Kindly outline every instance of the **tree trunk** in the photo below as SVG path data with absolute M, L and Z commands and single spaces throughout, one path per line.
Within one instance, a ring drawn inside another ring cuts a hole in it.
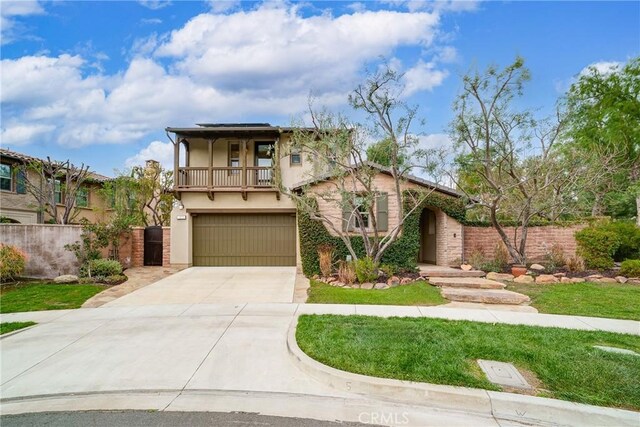
M 596 193 L 595 198 L 593 203 L 591 216 L 593 217 L 602 216 L 604 213 L 604 207 L 602 203 L 602 196 L 601 194 L 597 194 Z
M 636 215 L 636 223 L 640 228 L 640 194 L 637 194 L 636 197 L 636 206 L 637 210 Z

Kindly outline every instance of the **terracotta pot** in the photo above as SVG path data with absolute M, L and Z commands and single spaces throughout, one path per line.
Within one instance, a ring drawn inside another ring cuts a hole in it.
M 526 266 L 522 265 L 513 265 L 511 269 L 512 273 L 512 274 L 514 277 L 518 277 L 526 274 L 527 270 Z

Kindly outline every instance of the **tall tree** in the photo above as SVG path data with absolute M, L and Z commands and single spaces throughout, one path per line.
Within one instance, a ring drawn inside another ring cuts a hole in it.
M 64 161 L 53 161 L 48 156 L 46 160 L 33 160 L 23 166 L 21 173 L 24 179 L 26 189 L 36 200 L 40 211 L 49 215 L 54 222 L 60 224 L 70 224 L 79 212 L 76 205 L 76 197 L 80 191 L 87 191 L 82 187 L 89 176 L 89 167 L 83 164 L 77 167 L 68 160 Z
M 635 199 L 637 224 L 640 224 L 640 57 L 631 60 L 623 66 L 605 70 L 591 67 L 578 78 L 567 93 L 568 123 L 566 135 L 570 141 L 569 145 L 580 153 L 582 160 L 605 170 L 591 186 L 584 188 L 584 192 L 590 195 L 593 216 L 607 213 L 616 202 L 630 195 Z
M 530 76 L 522 58 L 517 58 L 512 64 L 502 69 L 490 66 L 482 73 L 472 72 L 464 77 L 462 92 L 454 102 L 455 118 L 451 125 L 451 135 L 458 152 L 457 161 L 462 167 L 461 173 L 451 175 L 459 188 L 469 194 L 472 201 L 487 212 L 491 224 L 495 228 L 513 260 L 521 264 L 526 263 L 526 246 L 529 225 L 535 217 L 557 216 L 557 211 L 574 190 L 582 170 L 578 165 L 570 172 L 563 167 L 562 156 L 557 147 L 563 121 L 559 113 L 555 118 L 537 120 L 530 111 L 516 109 L 514 101 L 522 94 L 523 88 Z M 505 226 L 508 221 L 517 223 L 513 235 L 509 236 Z
M 412 130 L 417 110 L 402 101 L 402 76 L 387 67 L 379 72 L 372 74 L 349 95 L 349 103 L 354 110 L 364 112 L 369 121 L 369 127 L 352 122 L 341 115 L 310 107 L 311 127 L 297 130 L 293 132 L 291 148 L 303 154 L 313 166 L 307 176 L 309 183 L 323 181 L 323 185 L 306 185 L 294 192 L 280 184 L 280 190 L 294 199 L 298 207 L 313 219 L 321 222 L 343 241 L 351 256 L 356 260 L 360 256 L 352 241 L 356 236 L 362 239 L 365 255 L 377 263 L 392 243 L 396 241 L 402 231 L 405 220 L 433 190 L 428 189 L 404 194 L 412 201 L 403 199 L 403 184 L 409 171 L 413 168 L 433 169 L 437 156 L 429 150 L 418 150 L 418 138 Z M 376 178 L 381 170 L 367 161 L 367 142 L 371 136 L 385 142 L 385 170 L 391 176 L 395 209 L 389 210 L 388 187 L 382 188 Z M 409 165 L 404 159 L 419 160 L 419 164 Z

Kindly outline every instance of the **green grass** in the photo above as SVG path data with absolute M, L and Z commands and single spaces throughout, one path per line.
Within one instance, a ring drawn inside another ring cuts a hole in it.
M 0 323 L 0 335 L 1 335 L 21 329 L 37 324 L 34 322 L 6 322 L 4 323 Z
M 300 348 L 307 354 L 320 362 L 338 369 L 371 376 L 496 390 L 500 390 L 485 378 L 477 366 L 476 359 L 485 359 L 509 362 L 534 374 L 541 382 L 537 395 L 590 404 L 640 410 L 640 357 L 606 352 L 591 347 L 596 344 L 625 348 L 640 352 L 640 337 L 613 333 L 501 324 L 493 324 L 423 318 L 385 318 L 363 316 L 303 315 L 299 320 L 296 336 Z
M 68 285 L 40 282 L 30 282 L 4 288 L 0 293 L 0 313 L 9 313 L 47 310 L 70 309 L 79 308 L 85 301 L 106 288 L 105 286 L 97 285 Z
M 591 316 L 623 319 L 640 320 L 640 286 L 624 284 L 605 284 L 586 282 L 575 284 L 509 284 L 507 289 L 528 295 L 532 301 L 531 305 L 543 313 Z
M 423 306 L 444 304 L 447 301 L 442 297 L 438 288 L 430 285 L 424 281 L 419 281 L 412 284 L 399 286 L 381 290 L 373 290 L 346 288 L 334 287 L 318 281 L 312 280 L 308 298 L 307 303 L 357 304 L 380 305 L 418 305 Z

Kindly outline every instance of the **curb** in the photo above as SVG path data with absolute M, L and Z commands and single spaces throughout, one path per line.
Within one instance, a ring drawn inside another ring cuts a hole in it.
M 0 340 L 10 337 L 33 328 L 39 325 L 38 323 L 34 323 L 36 324 L 23 328 L 4 334 L 0 335 Z
M 418 405 L 453 411 L 462 411 L 482 416 L 492 417 L 498 420 L 544 425 L 585 426 L 598 426 L 608 425 L 636 427 L 640 426 L 640 413 L 621 409 L 607 408 L 546 398 L 463 387 L 442 385 L 373 377 L 342 371 L 323 364 L 306 355 L 298 346 L 295 335 L 298 321 L 297 315 L 291 323 L 287 336 L 287 348 L 292 359 L 301 370 L 315 379 L 336 389 L 360 395 L 370 396 L 399 403 Z

